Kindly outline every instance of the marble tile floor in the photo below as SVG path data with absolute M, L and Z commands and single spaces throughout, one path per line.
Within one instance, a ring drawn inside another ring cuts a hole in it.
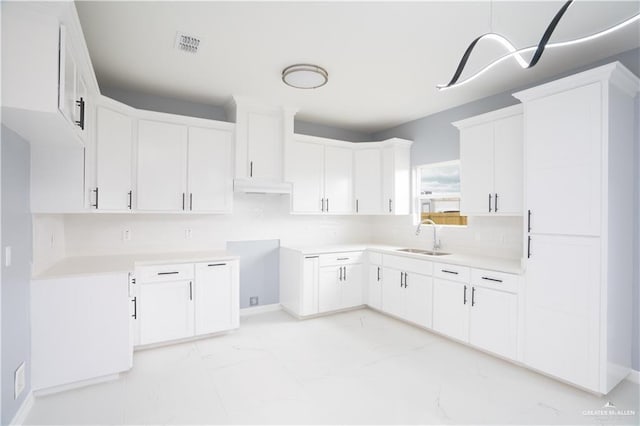
M 221 336 L 134 353 L 134 368 L 114 381 L 37 398 L 25 424 L 398 424 L 639 424 L 639 386 L 626 380 L 605 397 L 598 397 L 367 309 L 362 309 L 299 322 L 281 310 L 242 318 L 240 330 Z M 636 415 L 597 416 L 592 414 L 610 401 L 620 410 L 634 411 Z

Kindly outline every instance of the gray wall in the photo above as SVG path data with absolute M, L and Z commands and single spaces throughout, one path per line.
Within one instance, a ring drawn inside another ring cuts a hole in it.
M 377 133 L 373 135 L 374 140 L 381 140 L 393 137 L 405 138 L 414 141 L 411 150 L 411 162 L 413 166 L 429 163 L 459 159 L 459 137 L 458 132 L 451 122 L 512 105 L 518 102 L 511 94 L 528 87 L 522 87 L 444 111 Z M 633 332 L 634 336 L 633 345 L 633 366 L 634 370 L 640 370 L 640 333 L 639 329 L 640 317 L 640 242 L 640 225 L 636 223 L 635 257 L 638 265 L 635 275 L 633 291 Z M 591 64 L 553 77 L 535 84 L 536 85 L 618 60 L 635 74 L 640 76 L 640 49 L 634 49 Z M 638 170 L 640 166 L 640 129 L 635 138 L 636 149 L 639 151 L 636 162 L 636 196 L 640 199 L 640 172 Z M 637 112 L 635 117 L 640 117 L 640 108 L 638 99 L 636 99 Z M 640 212 L 640 200 L 636 204 Z
M 303 121 L 295 120 L 294 127 L 294 132 L 300 134 L 322 137 L 354 142 L 365 142 L 374 140 L 371 134 L 351 130 L 341 129 L 325 125 Z
M 227 252 L 240 257 L 240 308 L 246 308 L 250 306 L 250 297 L 257 296 L 259 300 L 259 305 L 266 305 L 279 303 L 279 250 L 280 244 L 279 240 L 260 240 L 258 241 L 237 241 L 227 242 Z
M 112 87 L 101 86 L 100 89 L 103 95 L 111 98 L 131 106 L 135 108 L 168 113 L 215 120 L 222 121 L 226 121 L 226 115 L 224 107 L 179 100 L 173 98 L 155 95 Z
M 155 95 L 113 87 L 101 86 L 100 90 L 103 95 L 111 98 L 136 108 L 148 110 L 222 121 L 227 121 L 226 113 L 223 106 L 211 105 L 175 99 L 168 97 Z M 295 120 L 294 129 L 296 133 L 356 142 L 372 141 L 370 134 L 319 124 Z
M 32 229 L 29 197 L 30 149 L 28 142 L 2 125 L 1 130 L 1 204 L 2 208 L 1 229 L 3 256 L 1 275 L 1 316 L 2 362 L 1 366 L 2 412 L 1 424 L 5 425 L 11 420 L 30 391 L 30 296 L 29 289 L 32 254 Z M 13 399 L 14 372 L 21 362 L 26 362 L 26 388 L 18 400 Z M 4 249 L 7 245 L 12 247 L 12 265 L 5 268 L 4 257 Z

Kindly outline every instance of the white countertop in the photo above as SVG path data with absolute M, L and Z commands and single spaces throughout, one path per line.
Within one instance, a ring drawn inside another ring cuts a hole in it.
M 521 260 L 517 259 L 504 258 L 470 254 L 459 254 L 453 253 L 448 255 L 434 256 L 422 254 L 403 252 L 397 250 L 405 247 L 377 244 L 346 244 L 344 245 L 335 245 L 318 247 L 316 246 L 284 246 L 282 247 L 297 251 L 305 255 L 316 254 L 333 253 L 368 250 L 386 254 L 390 254 L 448 264 L 453 264 L 489 270 L 517 274 L 521 274 L 523 271 Z
M 175 263 L 191 263 L 230 260 L 239 259 L 223 250 L 216 251 L 181 252 L 167 253 L 149 253 L 118 255 L 81 256 L 64 258 L 46 270 L 34 276 L 33 279 L 44 279 L 68 276 L 124 272 L 133 272 L 136 266 Z

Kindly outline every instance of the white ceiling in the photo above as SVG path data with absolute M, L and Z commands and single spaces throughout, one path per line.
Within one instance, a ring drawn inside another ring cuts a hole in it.
M 441 92 L 435 89 L 436 84 L 448 82 L 468 44 L 480 34 L 493 30 L 506 36 L 519 48 L 536 44 L 563 1 L 513 2 L 489 1 L 441 2 L 222 2 L 151 1 L 147 2 L 83 1 L 76 4 L 99 84 L 216 105 L 224 104 L 233 95 L 244 95 L 265 101 L 299 108 L 298 119 L 366 132 L 373 132 L 484 97 L 535 82 L 588 63 L 640 46 L 640 24 L 636 23 L 622 30 L 589 43 L 546 51 L 538 65 L 530 70 L 523 70 L 512 60 L 507 61 L 471 84 Z M 578 1 L 568 9 L 550 41 L 560 41 L 580 37 L 611 26 L 640 11 L 639 1 Z M 315 63 L 329 70 L 329 84 L 316 90 L 300 90 L 285 86 L 279 77 L 283 68 L 294 63 Z M 488 42 L 478 46 L 467 67 L 471 71 L 505 52 Z M 173 45 L 177 30 L 202 38 L 199 52 L 195 55 L 176 50 Z

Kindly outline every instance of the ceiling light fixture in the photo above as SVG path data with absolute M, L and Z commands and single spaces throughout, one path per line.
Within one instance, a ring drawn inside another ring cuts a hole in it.
M 465 52 L 450 82 L 444 85 L 437 85 L 436 88 L 440 90 L 448 89 L 461 86 L 474 80 L 505 60 L 514 57 L 520 66 L 524 69 L 531 68 L 537 64 L 545 49 L 557 48 L 589 41 L 600 37 L 618 30 L 632 23 L 640 20 L 640 14 L 634 15 L 626 20 L 606 29 L 590 35 L 563 42 L 547 43 L 561 18 L 573 1 L 574 0 L 568 0 L 556 14 L 553 19 L 547 27 L 538 45 L 518 49 L 507 39 L 501 35 L 493 33 L 485 34 L 475 39 L 469 46 Z M 481 39 L 487 39 L 496 41 L 506 48 L 508 53 L 498 58 L 485 66 L 470 76 L 463 80 L 459 79 L 471 53 L 476 45 Z M 531 60 L 528 63 L 521 54 L 534 52 Z
M 325 85 L 328 81 L 328 72 L 323 68 L 319 66 L 311 64 L 295 64 L 285 68 L 282 72 L 282 81 L 289 86 L 300 89 L 314 89 Z

